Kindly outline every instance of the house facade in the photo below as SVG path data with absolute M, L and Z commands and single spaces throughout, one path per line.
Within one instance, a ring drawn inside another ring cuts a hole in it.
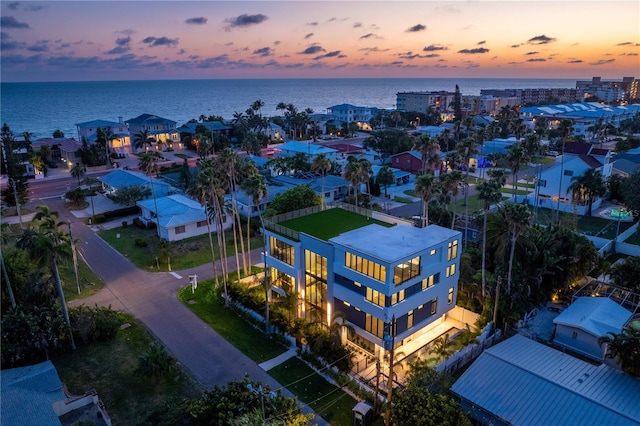
M 336 105 L 327 108 L 327 113 L 337 119 L 347 123 L 355 122 L 364 124 L 368 124 L 372 117 L 374 117 L 377 113 L 378 109 L 369 107 L 357 106 L 350 104 L 342 104 Z
M 581 176 L 588 170 L 593 168 L 600 171 L 604 181 L 611 175 L 613 168 L 613 159 L 609 150 L 596 148 L 592 144 L 584 143 L 566 143 L 565 151 L 561 158 L 556 160 L 555 166 L 546 170 L 541 173 L 537 183 L 537 192 L 526 197 L 530 203 L 538 206 L 571 213 L 575 212 L 580 215 L 585 215 L 588 210 L 587 202 L 575 202 L 569 189 L 573 182 L 572 178 Z M 600 207 L 602 199 L 597 197 L 592 204 L 592 210 Z
M 336 161 L 338 152 L 337 150 L 318 144 L 311 143 L 311 141 L 305 142 L 290 141 L 274 147 L 274 152 L 277 157 L 291 157 L 301 153 L 307 155 L 308 162 L 312 162 L 318 155 L 323 154 L 331 161 Z
M 50 152 L 49 157 L 47 161 L 55 163 L 62 163 L 64 167 L 71 168 L 77 163 L 81 161 L 81 156 L 79 151 L 82 147 L 81 143 L 74 139 L 60 138 L 40 138 L 33 142 L 32 143 L 32 148 L 35 152 L 45 145 L 50 147 Z
M 112 193 L 117 192 L 120 188 L 132 186 L 136 185 L 148 188 L 155 194 L 156 198 L 160 197 L 164 197 L 176 191 L 170 184 L 157 178 L 149 177 L 141 173 L 129 170 L 118 169 L 108 174 L 97 178 L 102 184 L 104 189 L 108 192 Z
M 168 241 L 176 241 L 205 234 L 210 230 L 214 232 L 218 229 L 213 222 L 208 226 L 207 216 L 205 210 L 200 203 L 182 195 L 176 194 L 154 199 L 151 198 L 135 203 L 140 207 L 141 211 L 140 219 L 146 224 L 156 224 L 159 228 L 159 236 Z
M 147 132 L 148 136 L 153 140 L 157 151 L 161 144 L 171 144 L 180 142 L 179 133 L 176 126 L 177 122 L 172 120 L 145 113 L 125 121 L 129 128 L 133 143 L 137 135 L 143 132 Z M 143 148 L 137 148 L 138 152 L 144 150 Z
M 412 150 L 393 155 L 389 157 L 388 165 L 393 168 L 415 174 L 420 173 L 423 169 L 423 163 L 421 154 L 417 150 Z
M 447 312 L 454 308 L 457 295 L 460 233 L 437 225 L 419 228 L 401 219 L 372 212 L 363 215 L 337 207 L 324 210 L 317 209 L 286 216 L 293 217 L 299 214 L 297 219 L 279 221 L 278 216 L 266 225 L 267 242 L 265 263 L 270 273 L 273 296 L 295 291 L 301 296 L 297 316 L 330 325 L 335 312 L 341 312 L 355 329 L 357 335 L 345 337 L 351 342 L 374 356 L 380 356 L 383 352 L 385 335 L 390 333 L 390 324 L 395 321 L 393 332 L 397 347 L 416 339 L 443 322 Z M 325 233 L 328 223 L 336 223 L 329 234 Z
M 111 153 L 121 154 L 130 153 L 131 151 L 131 140 L 128 125 L 122 121 L 122 117 L 119 117 L 119 121 L 115 122 L 104 120 L 95 120 L 76 124 L 79 141 L 85 140 L 92 144 L 96 142 L 98 129 L 108 129 L 111 133 L 112 138 L 109 142 L 109 149 Z
M 607 349 L 606 345 L 599 345 L 599 338 L 608 336 L 608 333 L 620 333 L 624 326 L 631 317 L 632 313 L 608 297 L 579 297 L 566 309 L 555 318 L 553 322 L 555 326 L 554 344 L 601 362 L 604 360 Z

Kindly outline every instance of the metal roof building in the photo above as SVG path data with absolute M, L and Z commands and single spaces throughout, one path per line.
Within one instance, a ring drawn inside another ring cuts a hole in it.
M 517 335 L 483 352 L 452 387 L 451 391 L 461 398 L 462 406 L 483 424 L 544 425 L 621 425 L 640 426 L 640 380 L 606 365 L 597 366 L 521 336 Z

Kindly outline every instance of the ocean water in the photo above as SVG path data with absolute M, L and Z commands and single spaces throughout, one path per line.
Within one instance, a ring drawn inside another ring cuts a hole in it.
M 62 130 L 67 137 L 77 137 L 76 123 L 99 119 L 117 121 L 120 116 L 126 121 L 143 113 L 153 114 L 177 121 L 178 126 L 201 115 L 218 115 L 230 120 L 235 112 L 245 112 L 255 100 L 261 100 L 265 104 L 261 111 L 264 116 L 282 115 L 276 108 L 278 103 L 294 104 L 299 110 L 310 108 L 319 113 L 332 106 L 344 103 L 388 109 L 395 108 L 397 92 L 454 90 L 457 83 L 463 94 L 478 95 L 482 89 L 525 88 L 575 88 L 575 79 L 403 79 L 383 78 L 379 79 L 275 79 L 124 81 L 14 83 L 0 83 L 0 121 L 7 124 L 16 135 L 26 131 L 34 133 L 36 137 L 50 137 L 56 129 Z

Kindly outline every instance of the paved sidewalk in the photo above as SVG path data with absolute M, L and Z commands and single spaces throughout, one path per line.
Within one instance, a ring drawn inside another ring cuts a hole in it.
M 267 371 L 279 365 L 293 357 L 297 356 L 297 347 L 292 347 L 286 352 L 272 359 L 259 364 L 260 367 L 266 371 Z

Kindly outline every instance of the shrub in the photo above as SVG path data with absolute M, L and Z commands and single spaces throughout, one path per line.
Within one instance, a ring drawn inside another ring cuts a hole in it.
M 125 220 L 123 221 L 122 222 L 122 227 L 125 228 L 126 228 L 128 224 L 126 220 Z
M 146 227 L 143 221 L 137 217 L 133 219 L 132 224 L 137 228 L 141 229 L 145 229 Z
M 136 238 L 135 240 L 135 244 L 138 248 L 139 247 L 143 248 L 148 246 L 148 242 L 144 239 L 140 238 Z
M 94 217 L 94 223 L 98 224 L 106 222 L 106 218 L 104 214 L 100 213 L 101 214 L 96 214 Z
M 118 313 L 110 308 L 100 307 L 96 306 L 92 308 L 82 305 L 69 310 L 70 318 L 73 334 L 85 344 L 94 341 L 98 341 L 107 340 L 113 338 L 117 333 L 122 321 Z

